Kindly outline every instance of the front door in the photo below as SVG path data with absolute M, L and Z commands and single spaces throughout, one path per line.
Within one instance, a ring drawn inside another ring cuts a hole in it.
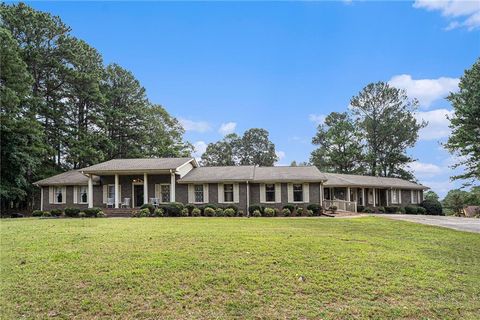
M 144 186 L 142 185 L 134 185 L 134 205 L 135 207 L 139 207 L 143 205 L 144 203 Z

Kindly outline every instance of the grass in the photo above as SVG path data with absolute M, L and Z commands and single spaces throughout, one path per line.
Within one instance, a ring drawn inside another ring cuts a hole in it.
M 351 219 L 305 218 L 154 218 L 132 219 L 18 219 L 0 221 L 1 231 L 0 318 L 6 319 L 54 317 L 58 319 L 119 318 L 205 319 L 210 318 L 300 319 L 391 318 L 420 319 L 478 319 L 480 312 L 480 235 L 387 219 L 368 217 Z

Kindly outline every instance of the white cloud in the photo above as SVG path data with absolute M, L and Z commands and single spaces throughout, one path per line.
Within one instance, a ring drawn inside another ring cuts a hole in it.
M 198 141 L 193 144 L 194 148 L 193 156 L 199 161 L 203 153 L 206 151 L 207 147 L 207 143 L 206 143 L 203 141 Z
M 310 114 L 308 117 L 310 121 L 315 123 L 317 125 L 323 124 L 325 120 L 326 116 L 322 114 Z
M 419 121 L 425 120 L 429 124 L 424 128 L 420 130 L 419 135 L 419 140 L 434 140 L 448 137 L 451 131 L 449 127 L 450 122 L 446 116 L 453 116 L 453 111 L 445 109 L 439 109 L 435 110 L 415 112 L 415 118 Z
M 435 164 L 429 163 L 425 163 L 418 161 L 414 161 L 409 164 L 410 169 L 414 171 L 415 176 L 421 178 L 429 177 L 433 177 L 439 174 L 443 171 L 441 167 Z
M 413 6 L 417 8 L 425 9 L 429 11 L 440 11 L 443 16 L 451 20 L 450 24 L 446 28 L 446 30 L 451 30 L 456 28 L 465 27 L 470 31 L 480 27 L 480 3 L 475 0 L 468 1 L 462 0 L 416 0 Z
M 279 150 L 275 151 L 275 152 L 278 158 L 278 161 L 280 161 L 285 158 L 286 155 L 284 151 L 280 151 Z
M 194 131 L 202 133 L 211 130 L 211 127 L 209 123 L 204 121 L 195 121 L 187 119 L 181 118 L 179 118 L 179 121 L 183 128 L 187 131 Z
M 238 123 L 232 122 L 228 122 L 226 123 L 222 123 L 218 131 L 219 133 L 223 135 L 227 135 L 232 133 L 235 132 L 237 124 Z
M 412 79 L 411 75 L 405 74 L 392 77 L 389 81 L 389 84 L 397 88 L 405 89 L 409 97 L 418 99 L 420 106 L 426 108 L 430 107 L 431 103 L 435 101 L 446 97 L 451 92 L 456 92 L 458 89 L 459 79 L 455 78 L 441 77 L 437 79 L 417 79 L 419 80 Z

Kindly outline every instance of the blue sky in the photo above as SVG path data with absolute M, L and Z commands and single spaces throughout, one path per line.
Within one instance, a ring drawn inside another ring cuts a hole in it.
M 219 140 L 228 132 L 241 133 L 250 127 L 262 127 L 268 130 L 280 157 L 279 164 L 308 160 L 313 147 L 310 142 L 318 123 L 331 111 L 345 111 L 351 98 L 369 83 L 382 80 L 406 89 L 410 96 L 420 99 L 421 107 L 418 117 L 430 121 L 430 125 L 421 132 L 421 140 L 408 153 L 418 160 L 412 165 L 418 179 L 442 195 L 460 183 L 448 181 L 452 171 L 449 166 L 455 159 L 441 148 L 440 142 L 444 141 L 449 131 L 445 116 L 452 108 L 443 98 L 451 91 L 457 90 L 458 79 L 480 55 L 480 2 L 451 1 L 437 2 L 337 2 L 186 3 L 134 2 L 32 2 L 32 7 L 59 15 L 73 30 L 73 34 L 96 48 L 103 55 L 105 64 L 115 62 L 132 71 L 146 89 L 150 100 L 165 106 L 169 112 L 181 120 L 186 130 L 186 139 L 197 145 L 197 157 L 208 143 Z

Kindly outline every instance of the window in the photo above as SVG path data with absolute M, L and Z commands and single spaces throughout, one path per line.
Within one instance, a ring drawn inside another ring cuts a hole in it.
M 233 184 L 224 184 L 224 202 L 234 202 L 234 191 Z
M 107 199 L 114 199 L 115 197 L 115 185 L 108 185 L 108 190 Z
M 194 199 L 196 203 L 203 203 L 204 201 L 204 190 L 203 185 L 195 185 L 194 188 Z
M 293 198 L 294 202 L 303 202 L 303 185 L 301 184 L 294 184 L 293 187 Z
M 391 194 L 392 196 L 392 203 L 394 204 L 398 204 L 399 202 L 399 190 L 397 189 L 393 189 Z
M 160 190 L 161 202 L 170 202 L 170 185 L 168 184 L 163 184 L 160 186 Z
M 275 184 L 266 184 L 265 187 L 265 201 L 268 202 L 275 202 Z
M 65 191 L 64 187 L 55 187 L 55 203 L 64 203 L 65 198 L 64 189 Z
M 80 203 L 87 203 L 88 201 L 88 187 L 86 186 L 80 186 L 80 193 L 79 191 L 80 199 Z
M 417 204 L 418 202 L 418 192 L 416 190 L 412 190 L 411 193 L 411 198 L 412 198 L 411 200 L 412 204 Z

